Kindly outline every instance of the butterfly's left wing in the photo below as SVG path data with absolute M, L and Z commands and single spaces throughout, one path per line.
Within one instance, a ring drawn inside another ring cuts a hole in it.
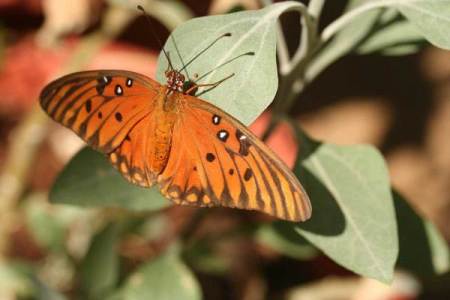
M 96 70 L 73 73 L 62 77 L 48 84 L 43 90 L 40 96 L 40 103 L 43 109 L 56 121 L 72 130 L 93 148 L 105 153 L 109 153 L 119 146 L 133 127 L 141 120 L 150 114 L 154 107 L 155 100 L 160 90 L 161 85 L 155 81 L 143 75 L 133 72 L 118 70 Z
M 282 219 L 293 221 L 303 221 L 309 218 L 311 214 L 311 206 L 308 196 L 295 176 L 281 160 L 262 142 L 242 124 L 231 116 L 212 105 L 197 98 L 183 95 L 187 103 L 173 131 L 171 151 L 167 165 L 158 178 L 161 188 L 161 192 L 175 203 L 202 206 L 223 206 L 262 211 Z

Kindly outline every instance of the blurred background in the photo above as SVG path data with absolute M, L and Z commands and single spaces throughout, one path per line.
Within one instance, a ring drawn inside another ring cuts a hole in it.
M 17 299 L 58 299 L 26 292 L 27 285 L 17 273 L 17 268 L 31 270 L 35 279 L 68 299 L 78 299 L 77 260 L 81 260 L 98 227 L 97 212 L 51 205 L 47 202 L 47 193 L 58 173 L 83 144 L 74 134 L 49 120 L 38 107 L 38 94 L 45 84 L 60 75 L 77 70 L 106 68 L 131 70 L 154 77 L 160 46 L 151 34 L 145 19 L 134 9 L 141 1 L 63 0 L 0 0 L 0 300 Z M 316 139 L 338 144 L 368 143 L 380 148 L 388 162 L 392 183 L 405 197 L 416 211 L 436 224 L 446 240 L 450 242 L 450 52 L 427 46 L 417 53 L 405 56 L 351 55 L 344 57 L 322 73 L 302 94 L 293 113 L 307 133 Z M 220 256 L 227 257 L 227 271 L 217 271 L 218 265 L 203 263 L 204 270 L 188 260 L 202 289 L 205 299 L 264 299 L 264 295 L 271 299 L 418 299 L 450 299 L 449 276 L 422 280 L 406 272 L 398 271 L 393 286 L 389 287 L 368 279 L 359 278 L 322 255 L 315 255 L 309 260 L 295 260 L 248 239 L 238 238 L 215 245 Z M 192 17 L 219 14 L 241 9 L 256 9 L 261 5 L 255 0 L 147 1 L 155 24 L 155 31 L 163 43 L 177 24 Z M 245 220 L 261 218 L 248 213 L 215 208 L 190 235 L 195 238 L 221 234 Z M 148 249 L 138 242 L 125 238 L 120 248 L 131 270 L 141 256 L 147 259 L 166 241 L 161 237 Z M 192 214 L 193 209 L 174 207 L 165 211 L 173 235 L 183 229 Z M 289 132 L 280 127 L 269 140 L 271 147 L 292 163 L 296 154 L 285 140 Z M 322 22 L 326 24 L 342 13 L 346 1 L 327 1 Z M 295 45 L 297 19 L 284 18 L 288 41 Z M 268 115 L 264 115 L 251 127 L 257 132 L 262 132 Z

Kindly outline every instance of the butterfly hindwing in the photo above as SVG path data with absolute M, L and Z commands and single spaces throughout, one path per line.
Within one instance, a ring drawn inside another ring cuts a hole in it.
M 156 180 L 156 175 L 151 172 L 148 167 L 149 158 L 154 147 L 153 141 L 151 133 L 154 132 L 154 125 L 155 119 L 153 114 L 149 114 L 135 125 L 130 131 L 119 147 L 109 154 L 109 160 L 121 173 L 129 182 L 144 187 L 151 187 Z
M 208 103 L 193 97 L 183 95 L 188 103 L 173 131 L 172 145 L 167 166 L 158 179 L 160 183 L 162 193 L 177 203 L 204 206 L 225 206 L 262 211 L 283 219 L 294 221 L 307 220 L 311 214 L 311 208 L 308 196 L 294 175 L 275 155 L 272 151 L 246 128 L 243 124 L 224 112 Z
M 108 153 L 120 145 L 130 131 L 140 120 L 149 115 L 153 108 L 152 104 L 159 91 L 160 84 L 147 77 L 133 72 L 110 70 L 99 70 L 74 73 L 63 77 L 47 85 L 40 95 L 40 103 L 44 110 L 56 121 L 71 129 L 76 133 L 92 147 L 103 152 Z

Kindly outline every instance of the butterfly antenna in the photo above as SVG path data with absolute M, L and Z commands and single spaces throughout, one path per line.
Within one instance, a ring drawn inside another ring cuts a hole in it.
M 217 42 L 221 39 L 225 37 L 229 37 L 233 34 L 229 33 L 225 33 L 217 38 L 201 51 L 198 53 L 190 60 L 184 65 L 182 69 L 179 70 L 180 72 L 186 68 L 201 55 L 214 45 Z
M 150 26 L 150 30 L 153 36 L 156 40 L 158 42 L 159 46 L 162 50 L 168 62 L 171 69 L 174 70 L 172 63 L 168 54 L 164 48 L 161 42 L 161 41 L 156 34 L 153 28 L 153 23 L 150 16 L 141 5 L 137 5 L 137 9 L 141 11 Z
M 185 69 L 185 65 L 182 57 L 177 44 L 173 36 L 174 35 L 170 35 L 170 37 L 173 43 L 179 59 L 180 59 L 181 63 L 182 63 L 183 67 L 180 71 L 184 70 L 189 81 L 191 81 L 190 77 L 188 73 L 187 69 Z
M 223 63 L 215 67 L 211 70 L 204 74 L 200 76 L 196 79 L 197 83 L 199 81 L 210 74 L 211 73 L 220 68 L 244 56 L 251 56 L 255 55 L 255 52 L 251 51 L 239 55 L 226 61 Z

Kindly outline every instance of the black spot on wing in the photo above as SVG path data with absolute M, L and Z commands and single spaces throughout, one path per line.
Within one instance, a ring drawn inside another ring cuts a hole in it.
M 112 81 L 112 78 L 109 76 L 102 76 L 97 79 L 97 83 L 96 88 L 97 92 L 99 95 L 103 95 L 105 87 Z
M 249 168 L 247 168 L 244 173 L 244 176 L 243 177 L 245 181 L 249 181 L 250 179 L 253 175 L 253 173 L 251 169 Z
M 85 104 L 86 111 L 89 113 L 91 112 L 92 107 L 92 103 L 91 99 L 88 99 Z
M 215 159 L 216 158 L 214 154 L 212 153 L 207 153 L 206 158 L 208 162 L 213 162 Z

